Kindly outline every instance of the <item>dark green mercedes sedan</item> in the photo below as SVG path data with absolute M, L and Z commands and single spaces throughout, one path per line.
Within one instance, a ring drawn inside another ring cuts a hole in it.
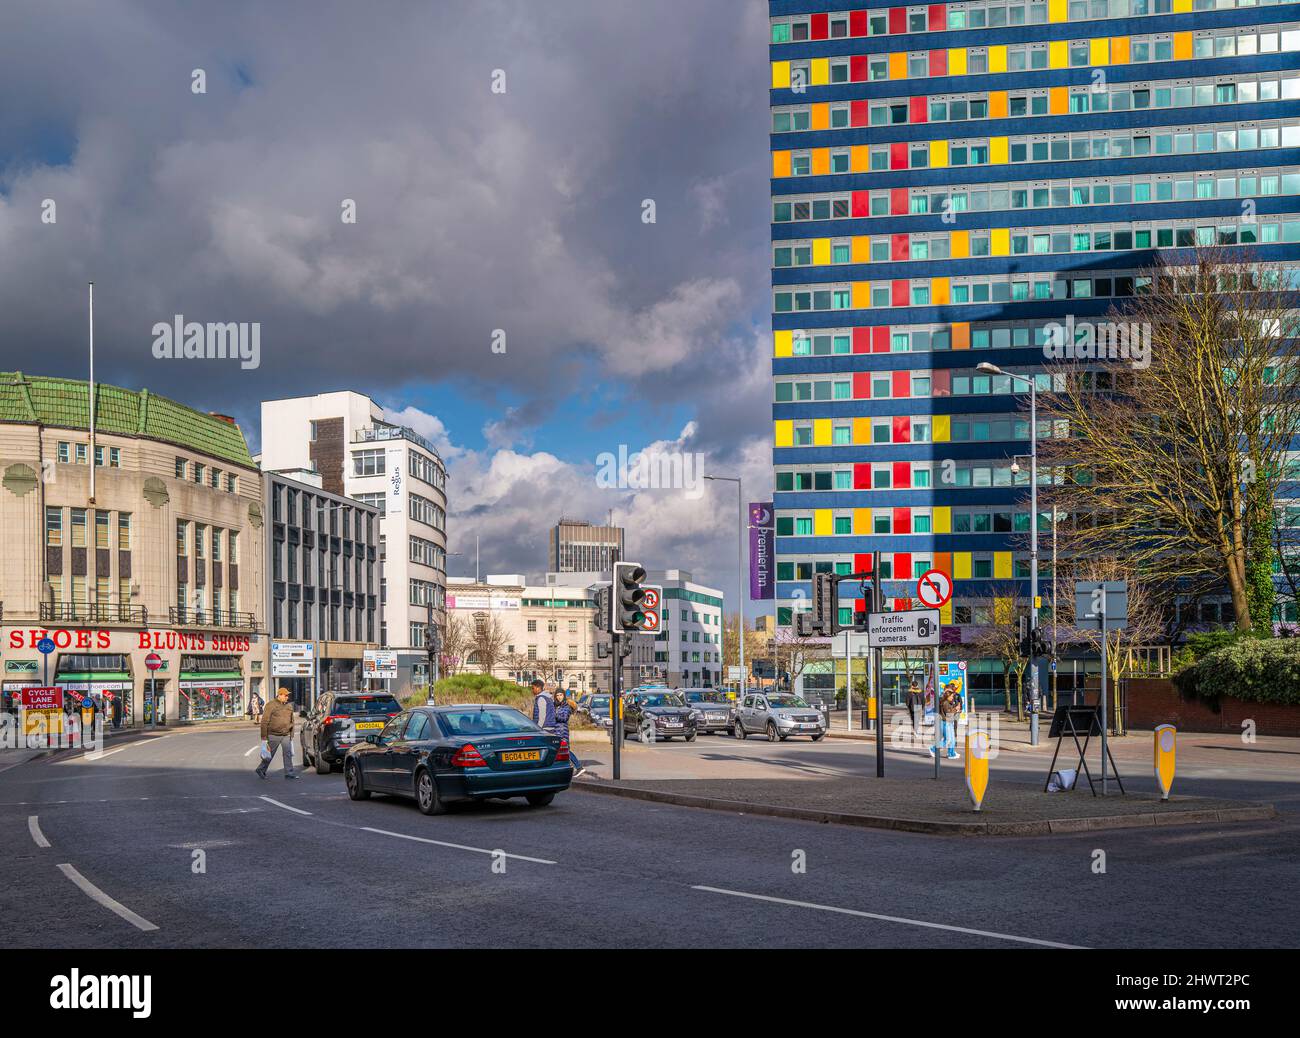
M 523 797 L 532 807 L 550 804 L 556 793 L 569 787 L 573 772 L 567 740 L 542 730 L 523 714 L 508 706 L 478 704 L 410 708 L 391 720 L 383 730 L 350 748 L 343 763 L 348 794 L 352 800 L 367 800 L 373 792 L 413 798 L 424 815 L 443 814 L 448 804 L 475 800 Z

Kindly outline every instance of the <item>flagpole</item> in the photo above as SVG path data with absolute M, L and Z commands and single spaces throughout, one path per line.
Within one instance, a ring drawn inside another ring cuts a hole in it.
M 93 282 L 88 282 L 89 315 L 89 419 L 90 463 L 90 485 L 89 504 L 95 505 L 96 483 L 95 430 L 95 394 L 94 349 L 93 292 Z

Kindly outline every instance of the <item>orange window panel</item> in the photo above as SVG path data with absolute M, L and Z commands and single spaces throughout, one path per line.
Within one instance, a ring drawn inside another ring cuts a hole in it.
M 1116 37 L 1111 39 L 1111 58 L 1112 64 L 1125 64 L 1129 63 L 1130 55 L 1130 41 L 1128 37 Z
M 906 52 L 898 52 L 889 54 L 889 77 L 891 80 L 907 78 L 907 56 Z
M 869 145 L 857 145 L 851 147 L 851 172 L 870 172 Z
M 970 326 L 968 322 L 961 322 L 952 324 L 952 347 L 954 350 L 970 348 Z
M 955 259 L 969 257 L 969 231 L 955 231 L 951 233 L 950 246 L 950 256 Z
M 1050 87 L 1049 92 L 1049 110 L 1051 114 L 1069 114 L 1069 91 L 1067 87 Z
M 1189 32 L 1174 33 L 1174 56 L 1175 60 L 1190 60 L 1193 56 L 1193 34 Z
M 818 176 L 830 174 L 830 150 L 827 148 L 820 149 L 813 149 L 811 153 L 811 173 Z
M 812 130 L 824 130 L 829 129 L 829 104 L 825 103 L 816 103 L 811 106 L 811 112 L 810 125 Z
M 1008 118 L 1008 94 L 1004 91 L 994 91 L 989 93 L 989 113 L 991 118 Z
M 949 278 L 945 277 L 933 277 L 930 282 L 931 292 L 931 305 L 945 305 L 949 303 Z
M 772 175 L 774 178 L 791 177 L 791 153 L 788 151 L 778 151 L 773 153 L 772 158 L 773 162 Z

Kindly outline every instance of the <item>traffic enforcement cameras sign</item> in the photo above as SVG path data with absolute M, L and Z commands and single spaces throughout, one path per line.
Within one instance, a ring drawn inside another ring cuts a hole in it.
M 941 638 L 939 611 L 935 609 L 871 613 L 868 618 L 868 645 L 873 648 L 894 648 L 939 646 Z

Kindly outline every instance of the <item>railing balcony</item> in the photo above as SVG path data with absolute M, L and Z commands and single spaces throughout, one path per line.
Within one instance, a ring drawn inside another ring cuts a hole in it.
M 259 627 L 256 615 L 250 612 L 242 612 L 218 609 L 214 610 L 172 606 L 169 610 L 169 623 L 174 626 L 225 628 L 257 632 Z
M 86 622 L 148 626 L 148 609 L 140 604 L 42 602 L 39 609 L 40 620 L 44 622 Z

